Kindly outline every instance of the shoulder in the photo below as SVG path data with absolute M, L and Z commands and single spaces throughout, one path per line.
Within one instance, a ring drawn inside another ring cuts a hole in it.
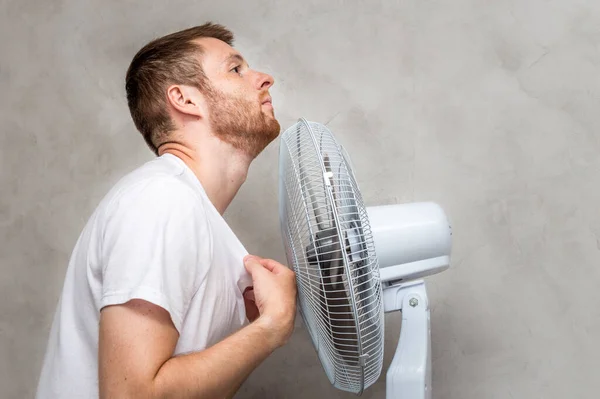
M 110 199 L 106 204 L 106 210 L 108 213 L 126 208 L 134 213 L 136 209 L 152 210 L 162 213 L 161 210 L 168 211 L 171 213 L 183 212 L 195 210 L 199 212 L 202 208 L 202 203 L 195 192 L 185 183 L 173 176 L 150 176 L 132 182 L 120 188 Z
M 163 159 L 156 159 L 145 164 L 124 176 L 117 182 L 105 196 L 98 207 L 94 225 L 103 240 L 113 236 L 126 241 L 126 235 L 149 235 L 148 237 L 157 237 L 179 236 L 185 232 L 193 233 L 192 240 L 196 237 L 206 237 L 211 235 L 211 228 L 206 205 L 203 199 L 183 173 L 183 169 L 175 162 Z
M 105 199 L 104 203 L 101 207 L 98 220 L 100 229 L 104 231 L 116 229 L 120 230 L 127 229 L 130 224 L 138 226 L 137 232 L 142 228 L 154 230 L 158 229 L 173 232 L 193 229 L 203 235 L 208 234 L 210 230 L 204 203 L 192 187 L 178 176 L 167 174 L 152 174 L 126 178 L 120 182 Z
M 102 251 L 123 251 L 135 253 L 136 248 L 143 253 L 147 252 L 169 254 L 169 259 L 191 259 L 211 253 L 212 241 L 212 230 L 203 203 L 189 186 L 173 177 L 167 176 L 155 176 L 142 179 L 121 189 L 104 208 L 98 221 Z M 206 243 L 204 247 L 198 248 L 199 242 Z
M 199 195 L 185 178 L 183 165 L 170 157 L 159 157 L 144 164 L 121 178 L 112 188 L 104 200 L 104 205 L 109 211 L 119 207 L 128 206 L 136 206 L 146 208 L 159 208 L 164 206 L 171 205 L 171 211 L 175 212 L 201 208 L 204 204 Z

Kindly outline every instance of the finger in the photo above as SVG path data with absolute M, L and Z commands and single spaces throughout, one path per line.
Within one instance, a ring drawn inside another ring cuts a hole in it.
M 255 302 L 255 295 L 253 290 L 249 290 L 244 293 L 244 298 L 253 302 Z
M 252 286 L 250 286 L 246 288 L 243 293 L 243 297 L 250 300 L 255 301 L 255 299 L 254 290 Z
M 259 256 L 251 254 L 247 254 L 244 258 L 244 262 L 245 261 L 248 259 L 256 259 L 258 261 L 262 260 L 263 258 Z
M 258 261 L 255 258 L 251 257 L 247 257 L 245 258 L 244 259 L 244 265 L 249 274 L 252 276 L 253 280 L 261 273 L 265 273 L 266 271 L 264 266 Z
M 276 261 L 271 259 L 262 259 L 258 262 L 262 265 L 267 269 L 275 274 L 278 274 L 287 270 L 289 270 L 287 267 Z
M 249 321 L 252 322 L 257 319 L 260 314 L 260 312 L 257 307 L 255 303 L 246 299 L 245 300 L 244 299 L 246 311 L 246 315 Z

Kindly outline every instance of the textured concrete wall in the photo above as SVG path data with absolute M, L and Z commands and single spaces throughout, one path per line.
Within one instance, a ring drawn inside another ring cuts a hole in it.
M 428 279 L 432 311 L 434 398 L 464 399 L 495 398 L 596 398 L 600 387 L 600 293 L 600 159 L 600 2 L 589 0 L 532 0 L 478 1 L 474 0 L 326 1 L 63 1 L 3 0 L 0 9 L 0 313 L 0 398 L 32 398 L 49 329 L 70 252 L 84 223 L 103 194 L 122 174 L 152 157 L 130 121 L 123 93 L 123 74 L 134 52 L 152 37 L 211 19 L 226 24 L 236 32 L 238 46 L 252 64 L 273 74 L 277 81 L 272 91 L 277 112 L 284 128 L 301 116 L 328 124 L 351 155 L 367 205 L 427 200 L 439 201 L 453 221 L 454 239 L 453 265 L 449 271 Z M 291 343 L 267 360 L 242 387 L 238 398 L 351 398 L 330 387 L 300 321 Z M 227 217 L 251 252 L 283 260 L 277 213 L 277 147 L 273 144 L 256 163 Z M 391 360 L 399 331 L 399 313 L 386 316 L 386 368 Z M 385 378 L 363 394 L 365 398 L 384 398 Z

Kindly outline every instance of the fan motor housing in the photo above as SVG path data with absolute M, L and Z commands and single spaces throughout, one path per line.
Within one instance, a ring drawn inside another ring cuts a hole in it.
M 451 226 L 445 213 L 439 205 L 433 202 L 417 202 L 412 203 L 366 207 L 379 263 L 381 280 L 387 282 L 415 280 L 444 271 L 449 267 L 452 243 L 452 231 Z

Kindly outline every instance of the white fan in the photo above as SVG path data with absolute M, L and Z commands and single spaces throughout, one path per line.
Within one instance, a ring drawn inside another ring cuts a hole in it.
M 386 376 L 386 398 L 426 399 L 431 397 L 431 351 L 429 305 L 423 278 L 449 268 L 451 247 L 451 228 L 444 212 L 437 204 L 428 202 L 365 207 L 348 156 L 329 130 L 324 125 L 301 119 L 282 134 L 280 143 L 279 186 L 280 220 L 287 260 L 295 272 L 298 289 L 298 306 L 322 365 L 330 381 L 337 389 L 360 394 L 379 378 L 382 370 L 384 342 L 384 312 L 402 310 L 402 325 L 397 349 Z

